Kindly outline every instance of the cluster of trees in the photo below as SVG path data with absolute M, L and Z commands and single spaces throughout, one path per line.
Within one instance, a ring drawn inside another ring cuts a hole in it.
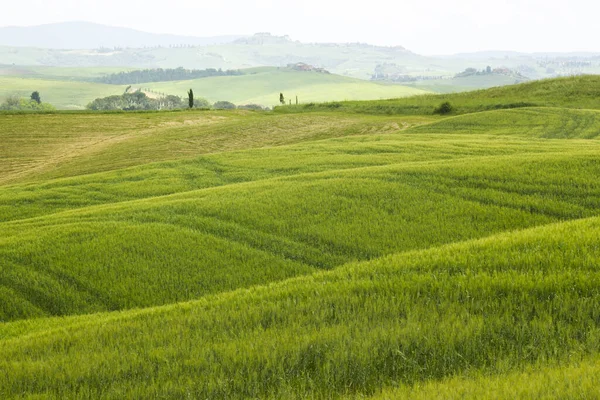
M 186 80 L 218 76 L 244 75 L 240 70 L 228 70 L 224 71 L 220 69 L 188 70 L 180 67 L 175 69 L 151 69 L 139 70 L 128 72 L 122 72 L 108 75 L 95 79 L 96 82 L 108 84 L 123 85 L 144 83 L 151 82 Z
M 121 95 L 115 95 L 96 99 L 87 105 L 87 109 L 100 111 L 115 110 L 168 110 L 185 108 L 185 104 L 181 97 L 172 95 L 156 98 L 151 98 L 139 90 L 131 93 L 125 93 Z M 196 103 L 200 108 L 204 103 L 210 105 L 205 99 L 202 103 L 202 99 L 196 99 Z
M 42 102 L 39 92 L 35 91 L 31 95 L 29 99 L 22 98 L 17 95 L 12 95 L 7 97 L 4 102 L 0 104 L 0 110 L 7 111 L 53 111 L 56 109 L 50 104 Z
M 191 88 L 187 93 L 188 97 L 186 101 L 180 97 L 171 95 L 158 98 L 150 98 L 143 92 L 139 90 L 131 93 L 126 92 L 122 95 L 115 95 L 103 98 L 99 98 L 88 104 L 86 109 L 99 111 L 122 110 L 126 111 L 157 110 L 166 110 L 190 108 L 205 109 L 237 109 L 260 110 L 267 110 L 261 106 L 254 104 L 250 104 L 238 106 L 228 101 L 219 101 L 212 104 L 207 99 L 195 97 Z
M 462 72 L 455 75 L 455 77 L 464 77 L 476 75 L 488 75 L 492 74 L 496 71 L 492 70 L 491 66 L 488 66 L 480 71 L 475 68 L 467 68 Z
M 487 66 L 485 69 L 479 70 L 475 68 L 467 68 L 462 72 L 455 75 L 455 78 L 468 77 L 472 76 L 493 75 L 502 75 L 516 78 L 516 84 L 522 81 L 526 81 L 529 79 L 516 70 L 513 70 L 506 67 L 492 68 L 491 66 Z

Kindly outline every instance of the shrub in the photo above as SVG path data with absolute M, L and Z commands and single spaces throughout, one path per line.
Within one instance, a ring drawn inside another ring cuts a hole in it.
M 439 114 L 443 115 L 451 113 L 453 111 L 453 107 L 450 102 L 446 101 L 439 105 L 434 111 L 435 114 Z
M 210 102 L 207 99 L 203 98 L 195 98 L 194 103 L 194 108 L 201 109 L 210 109 L 212 106 Z
M 230 102 L 226 101 L 219 101 L 215 103 L 214 102 L 213 107 L 215 109 L 236 109 L 236 105 Z
M 266 110 L 261 105 L 255 104 L 247 104 L 245 105 L 241 105 L 237 107 L 238 109 L 255 110 L 259 111 Z

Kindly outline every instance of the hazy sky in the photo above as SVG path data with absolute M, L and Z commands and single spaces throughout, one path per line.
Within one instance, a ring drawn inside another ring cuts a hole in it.
M 151 32 L 206 36 L 268 32 L 279 35 L 288 34 L 294 39 L 306 42 L 364 42 L 382 45 L 401 45 L 419 54 L 449 54 L 458 52 L 488 50 L 543 51 L 600 51 L 600 1 L 596 0 L 400 0 L 386 1 L 316 0 L 229 0 L 225 1 L 181 0 L 41 0 L 3 1 L 0 17 L 0 26 L 31 25 L 78 20 L 133 28 Z

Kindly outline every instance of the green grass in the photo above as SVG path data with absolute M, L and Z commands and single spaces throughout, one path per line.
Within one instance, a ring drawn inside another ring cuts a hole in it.
M 484 161 L 486 156 L 519 154 L 525 145 L 528 152 L 534 154 L 567 152 L 576 156 L 582 151 L 594 152 L 597 146 L 594 142 L 533 142 L 521 139 L 476 138 L 459 136 L 385 134 L 375 134 L 368 136 L 357 136 L 335 139 L 323 140 L 316 143 L 288 145 L 274 148 L 218 153 L 183 160 L 155 163 L 100 173 L 6 186 L 0 196 L 0 220 L 27 218 L 79 207 L 140 199 L 245 182 L 335 170 L 341 171 L 367 167 L 398 165 L 425 166 L 435 161 L 445 161 L 476 157 Z
M 71 81 L 43 78 L 36 78 L 9 76 L 0 76 L 0 102 L 3 102 L 6 97 L 13 95 L 29 98 L 32 92 L 39 91 L 43 102 L 49 103 L 59 109 L 76 110 L 84 109 L 87 104 L 96 98 L 122 94 L 125 90 L 125 86 L 119 86 L 85 82 Z
M 542 362 L 574 362 L 597 352 L 600 340 L 597 322 L 600 308 L 597 237 L 600 232 L 598 217 L 417 252 L 411 252 L 272 285 L 205 298 L 197 302 L 133 312 L 24 322 L 4 325 L 1 331 L 2 396 L 9 398 L 22 393 L 44 394 L 48 397 L 167 397 L 226 398 L 336 397 L 341 395 L 370 394 L 393 384 L 414 384 L 448 378 L 460 373 L 502 373 Z
M 567 154 L 520 157 L 508 156 L 448 162 L 370 167 L 229 185 L 219 188 L 195 190 L 165 197 L 148 196 L 147 200 L 117 202 L 119 198 L 99 198 L 112 205 L 87 207 L 80 193 L 98 202 L 84 184 L 74 189 L 65 184 L 68 195 L 60 189 L 40 193 L 33 210 L 26 204 L 18 208 L 30 214 L 83 206 L 80 210 L 51 214 L 43 218 L 21 219 L 1 224 L 5 236 L 0 243 L 0 256 L 11 267 L 2 274 L 1 284 L 23 299 L 23 305 L 2 318 L 8 320 L 21 317 L 34 309 L 47 315 L 58 315 L 153 305 L 192 299 L 205 294 L 272 281 L 317 269 L 330 269 L 349 261 L 369 259 L 396 252 L 429 247 L 509 230 L 598 214 L 600 191 L 595 177 L 600 172 L 595 162 L 597 150 L 586 155 Z M 29 201 L 27 193 L 14 194 L 4 199 L 4 212 L 19 218 L 8 205 Z M 545 170 L 544 175 L 531 179 L 531 172 Z M 574 169 L 581 172 L 575 178 L 568 172 Z M 481 168 L 482 161 L 487 161 L 489 166 Z
M 600 181 L 598 111 L 593 109 L 593 78 L 578 78 L 475 93 L 460 113 L 486 98 L 504 105 L 525 86 L 539 102 L 537 107 L 492 110 L 456 116 L 378 115 L 377 101 L 357 112 L 282 112 L 64 113 L 41 115 L 0 115 L 0 322 L 0 398 L 595 398 L 600 344 Z M 579 98 L 568 89 L 586 84 Z
M 148 89 L 154 92 L 175 95 L 186 98 L 187 91 L 192 87 L 197 96 L 206 98 L 213 102 L 224 100 L 230 101 L 238 105 L 249 104 L 259 104 L 270 107 L 279 103 L 279 93 L 283 91 L 287 99 L 295 103 L 295 95 L 302 103 L 318 101 L 349 100 L 366 100 L 399 97 L 427 93 L 423 90 L 397 85 L 375 83 L 336 75 L 311 72 L 300 72 L 284 68 L 265 68 L 248 69 L 248 74 L 239 76 L 212 77 L 188 81 L 160 82 L 143 83 L 135 86 L 144 90 Z M 127 85 L 111 85 L 88 82 L 90 79 L 110 73 L 132 70 L 129 68 L 99 68 L 16 67 L 10 68 L 0 68 L 0 102 L 7 96 L 14 94 L 27 97 L 35 90 L 39 91 L 44 102 L 50 103 L 59 109 L 82 109 L 94 99 L 123 93 Z
M 598 203 L 598 189 L 594 178 L 599 172 L 594 162 L 598 146 L 595 141 L 557 142 L 541 145 L 522 140 L 497 143 L 488 137 L 470 141 L 461 136 L 419 136 L 408 134 L 357 136 L 282 147 L 233 153 L 221 153 L 192 160 L 155 164 L 107 173 L 6 187 L 0 201 L 2 220 L 16 222 L 3 224 L 5 240 L 2 250 L 4 259 L 13 264 L 12 276 L 5 276 L 4 283 L 8 288 L 25 279 L 14 271 L 22 264 L 34 266 L 43 286 L 35 290 L 38 302 L 22 306 L 23 310 L 33 309 L 60 314 L 88 311 L 93 296 L 100 298 L 92 306 L 104 309 L 160 304 L 256 283 L 243 278 L 241 272 L 258 267 L 266 255 L 274 257 L 270 262 L 300 261 L 290 267 L 295 273 L 334 267 L 345 262 L 481 236 L 495 232 L 595 214 Z M 183 271 L 198 268 L 192 278 L 184 274 L 149 297 L 135 291 L 145 292 L 169 275 L 158 271 L 174 268 L 162 260 L 177 259 L 176 263 Z M 232 270 L 214 271 L 214 263 L 228 245 L 250 246 L 250 253 L 241 260 L 225 260 Z M 127 265 L 131 271 L 118 276 L 93 276 L 107 265 Z M 143 250 L 147 237 L 153 237 L 164 258 Z M 119 250 L 115 258 L 105 255 L 104 248 L 127 248 L 133 252 L 123 259 Z M 68 291 L 86 300 L 56 298 L 53 293 Z M 142 265 L 151 265 L 158 257 L 155 274 L 148 275 Z M 196 253 L 181 250 L 198 248 L 198 242 L 213 250 Z M 156 281 L 139 286 L 140 274 Z M 96 250 L 84 253 L 78 243 L 82 242 Z M 266 273 L 261 282 L 277 279 L 275 275 Z M 108 287 L 101 290 L 92 282 L 106 282 Z M 258 258 L 254 268 L 242 261 Z M 68 288 L 57 289 L 63 280 L 69 281 Z M 168 246 L 178 238 L 182 247 Z M 201 262 L 197 260 L 202 253 L 208 257 Z M 61 243 L 52 249 L 48 243 Z M 86 226 L 73 221 L 88 221 Z M 74 272 L 70 265 L 81 267 Z M 23 219 L 47 215 L 40 219 Z
M 403 83 L 404 85 L 436 93 L 453 93 L 481 89 L 485 89 L 500 86 L 513 85 L 517 83 L 515 77 L 504 75 L 492 74 L 490 75 L 477 75 L 464 77 L 439 79 L 425 80 L 414 82 Z
M 548 367 L 528 368 L 521 372 L 491 376 L 478 376 L 470 378 L 455 378 L 418 385 L 386 390 L 371 398 L 380 400 L 387 399 L 430 399 L 434 398 L 455 399 L 480 399 L 484 398 L 493 399 L 507 398 L 540 399 L 560 399 L 564 398 L 575 399 L 595 399 L 598 395 L 598 385 L 600 385 L 600 360 L 596 357 L 588 360 L 560 366 Z
M 426 93 L 422 90 L 399 85 L 381 84 L 330 74 L 325 74 L 313 72 L 301 72 L 283 68 L 261 68 L 240 76 L 214 77 L 187 81 L 146 83 L 141 85 L 157 92 L 174 94 L 184 96 L 187 90 L 191 87 L 197 95 L 208 99 L 213 102 L 223 100 L 230 101 L 238 105 L 247 104 L 259 104 L 270 107 L 279 104 L 279 94 L 283 92 L 287 101 L 291 100 L 294 105 L 297 97 L 300 103 L 332 101 L 339 100 L 368 100 L 401 97 Z
M 277 107 L 278 112 L 337 111 L 376 114 L 394 114 L 423 115 L 432 114 L 441 103 L 448 101 L 453 105 L 455 114 L 460 114 L 500 109 L 506 109 L 537 106 L 543 106 L 588 109 L 600 109 L 600 75 L 589 75 L 536 81 L 515 85 L 461 93 L 417 96 L 401 99 L 392 99 L 379 101 L 359 102 L 338 102 L 322 104 L 308 104 L 299 106 Z
M 509 110 L 500 110 L 460 116 L 445 119 L 433 124 L 414 129 L 412 132 L 419 133 L 424 132 L 442 134 L 448 132 L 454 134 L 493 135 L 547 138 L 552 139 L 596 139 L 600 134 L 600 110 L 578 110 L 562 108 L 546 107 L 544 108 L 524 108 Z
M 150 162 L 194 158 L 201 154 L 232 151 L 242 149 L 268 147 L 344 136 L 393 132 L 415 125 L 431 121 L 430 117 L 381 118 L 351 115 L 333 120 L 327 115 L 278 116 L 270 114 L 238 111 L 232 112 L 196 112 L 99 114 L 95 113 L 35 115 L 1 115 L 0 134 L 4 145 L 0 149 L 0 183 L 12 183 L 87 174 L 146 164 Z

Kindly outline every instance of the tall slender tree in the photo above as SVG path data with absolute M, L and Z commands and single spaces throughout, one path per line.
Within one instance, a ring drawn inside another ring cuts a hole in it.
M 189 107 L 191 110 L 194 106 L 194 96 L 193 91 L 191 88 L 188 92 L 188 99 Z

